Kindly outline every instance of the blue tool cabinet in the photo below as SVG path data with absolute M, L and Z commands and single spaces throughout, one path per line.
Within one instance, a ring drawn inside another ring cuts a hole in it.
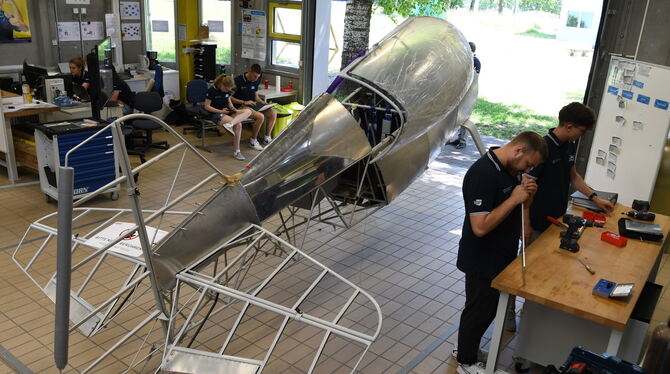
M 84 141 L 104 126 L 83 126 L 77 122 L 62 122 L 64 123 L 39 125 L 35 129 L 35 138 L 41 188 L 45 195 L 47 201 L 58 199 L 57 184 L 57 174 L 58 167 L 65 164 L 65 157 L 66 153 Z M 73 195 L 74 199 L 80 198 L 107 184 L 117 178 L 119 174 L 119 167 L 114 155 L 114 148 L 111 130 L 109 128 L 70 154 L 68 166 L 74 168 L 74 176 Z M 118 199 L 119 185 L 114 185 L 108 191 L 112 200 Z

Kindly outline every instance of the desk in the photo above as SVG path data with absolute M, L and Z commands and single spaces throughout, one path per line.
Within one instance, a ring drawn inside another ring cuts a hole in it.
M 173 95 L 174 98 L 179 98 L 180 94 L 179 83 L 179 71 L 177 70 L 163 68 L 163 87 L 166 95 Z M 141 92 L 146 90 L 147 83 L 149 79 L 153 79 L 156 71 L 150 70 L 141 76 L 131 78 L 125 81 L 133 92 Z
M 14 148 L 11 124 L 11 119 L 14 118 L 26 116 L 39 115 L 60 110 L 60 108 L 56 106 L 41 108 L 33 108 L 6 113 L 0 107 L 0 127 L 0 151 L 5 152 L 5 160 L 4 165 L 7 169 L 9 181 L 13 184 L 19 179 L 18 174 Z M 4 91 L 2 91 L 2 97 L 4 98 L 19 97 L 19 95 Z
M 294 90 L 290 92 L 285 92 L 277 91 L 274 86 L 268 86 L 268 89 L 259 89 L 257 92 L 260 97 L 265 101 L 270 100 L 288 98 L 292 98 L 294 101 L 298 92 Z
M 48 122 L 69 121 L 75 119 L 91 118 L 91 103 L 81 103 L 76 105 L 62 108 L 55 106 L 44 108 L 34 108 L 6 113 L 0 108 L 0 145 L 0 152 L 5 152 L 5 160 L 4 164 L 7 168 L 9 181 L 13 184 L 19 179 L 11 125 L 11 119 L 26 116 L 39 115 L 41 123 Z M 120 107 L 102 109 L 102 114 L 106 116 L 103 118 L 114 117 L 118 117 L 122 115 Z M 2 97 L 19 97 L 20 95 L 2 91 Z
M 657 263 L 661 252 L 662 244 L 629 239 L 627 246 L 619 248 L 600 240 L 601 232 L 608 231 L 618 233 L 617 221 L 628 208 L 618 205 L 608 219 L 605 228 L 586 228 L 579 241 L 580 251 L 574 254 L 559 248 L 559 234 L 562 229 L 553 225 L 529 246 L 526 251 L 526 263 L 525 286 L 522 281 L 520 256 L 492 281 L 492 287 L 501 290 L 486 369 L 486 373 L 493 373 L 497 362 L 497 356 L 501 345 L 502 331 L 507 303 L 511 294 L 519 296 L 537 304 L 575 316 L 587 323 L 591 321 L 609 331 L 609 340 L 607 344 L 606 352 L 613 355 L 618 354 L 623 334 L 642 289 Z M 592 295 L 592 288 L 601 277 L 616 282 L 635 283 L 632 296 L 626 300 L 607 299 Z M 670 217 L 657 214 L 655 223 L 661 225 L 666 241 L 670 225 Z M 576 258 L 586 258 L 596 273 L 592 276 Z M 574 214 L 581 215 L 581 208 L 574 208 Z M 559 326 L 565 330 L 570 327 Z

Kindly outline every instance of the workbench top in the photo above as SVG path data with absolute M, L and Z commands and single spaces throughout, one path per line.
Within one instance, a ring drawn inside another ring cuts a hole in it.
M 600 240 L 601 233 L 605 231 L 619 233 L 617 223 L 619 219 L 625 216 L 620 213 L 632 210 L 618 204 L 608 217 L 604 228 L 587 227 L 578 242 L 580 246 L 579 252 L 573 253 L 559 248 L 560 238 L 559 233 L 565 230 L 553 224 L 526 249 L 526 258 L 525 285 L 523 280 L 521 268 L 521 256 L 517 257 L 508 267 L 493 280 L 492 287 L 517 296 L 618 329 L 624 329 L 643 288 L 657 260 L 670 228 L 670 217 L 657 214 L 654 222 L 662 227 L 664 234 L 664 242 L 646 242 L 629 238 L 626 247 L 618 247 Z M 633 294 L 626 299 L 608 299 L 592 295 L 592 289 L 601 278 L 618 283 L 634 283 Z M 577 258 L 581 258 L 593 268 L 596 274 L 591 274 Z M 573 214 L 581 216 L 583 208 L 573 207 Z

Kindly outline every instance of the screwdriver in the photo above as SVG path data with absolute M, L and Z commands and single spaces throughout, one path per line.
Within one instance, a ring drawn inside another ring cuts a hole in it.
M 588 271 L 593 275 L 595 275 L 595 271 L 587 262 L 582 259 L 578 257 L 576 259 L 584 266 L 587 271 Z M 565 255 L 569 255 L 567 252 L 558 250 L 555 250 L 556 253 L 560 253 Z
M 568 226 L 565 224 L 550 216 L 547 216 L 546 219 L 552 223 L 562 228 L 567 229 L 568 229 Z
M 595 275 L 595 272 L 590 265 L 588 265 L 585 261 L 580 258 L 577 258 L 577 259 L 586 269 L 588 271 L 593 275 Z

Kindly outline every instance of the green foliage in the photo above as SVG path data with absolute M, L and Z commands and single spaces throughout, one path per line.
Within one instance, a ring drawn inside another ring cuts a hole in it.
M 497 10 L 500 2 L 501 0 L 485 0 L 481 0 L 479 4 L 479 10 L 486 10 L 493 9 Z M 502 0 L 504 9 L 505 8 L 512 8 L 514 5 L 514 0 Z
M 518 10 L 523 11 L 542 11 L 559 15 L 561 10 L 562 0 L 519 0 Z M 497 11 L 500 0 L 481 0 L 479 6 L 480 10 L 496 9 Z M 503 0 L 503 7 L 507 9 L 512 9 L 514 6 L 515 0 Z
M 562 0 L 520 0 L 519 5 L 519 9 L 523 11 L 542 11 L 558 15 L 560 15 L 561 8 L 562 4 Z
M 535 27 L 534 27 L 522 32 L 516 34 L 526 36 L 541 38 L 550 39 L 554 39 L 556 38 L 556 34 L 549 34 L 541 32 Z
M 381 10 L 382 13 L 389 16 L 393 19 L 398 16 L 403 17 L 417 16 L 421 15 L 426 16 L 440 16 L 449 8 L 455 8 L 464 6 L 464 0 L 381 0 L 377 0 L 374 5 L 375 9 Z
M 487 135 L 505 139 L 511 139 L 519 133 L 528 130 L 537 132 L 541 135 L 545 135 L 548 129 L 555 127 L 558 122 L 557 117 L 542 115 L 538 114 L 531 110 L 516 104 L 509 105 L 502 103 L 494 103 L 482 98 L 478 98 L 477 103 L 470 118 L 476 124 L 480 133 Z
M 216 62 L 222 64 L 231 64 L 231 49 L 227 47 L 217 47 L 216 52 Z

